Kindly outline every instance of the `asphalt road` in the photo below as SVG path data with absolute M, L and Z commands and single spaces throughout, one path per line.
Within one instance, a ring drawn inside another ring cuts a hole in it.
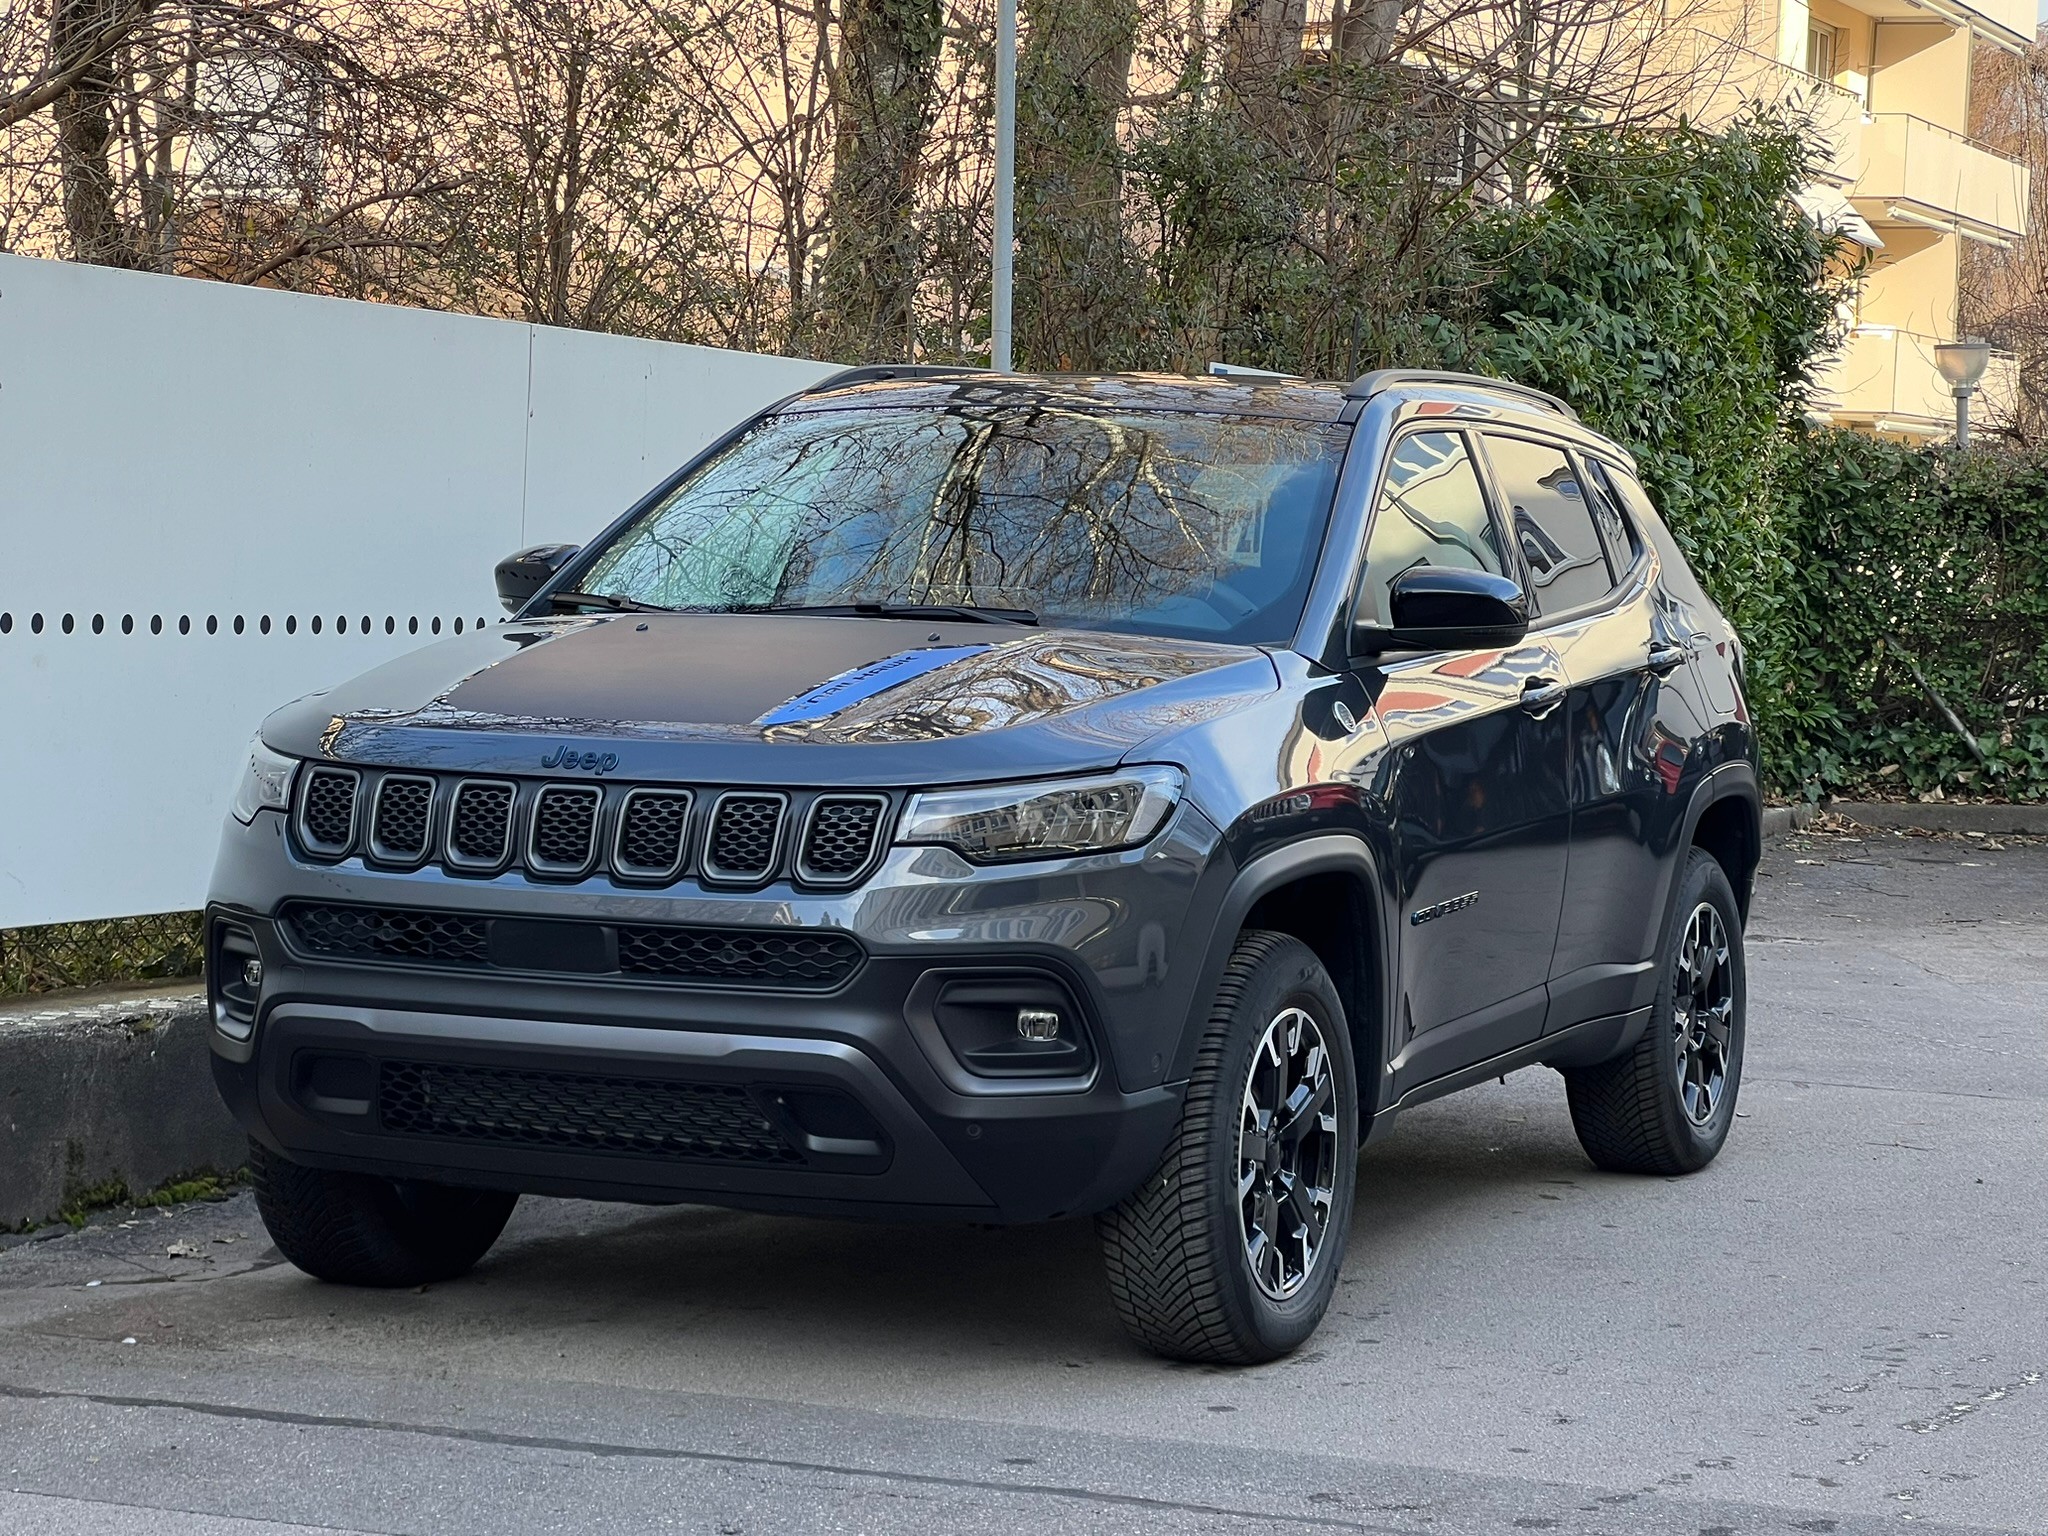
M 1534 1070 L 1421 1110 L 1365 1156 L 1354 1245 L 1334 1311 L 1306 1353 L 1243 1373 L 1162 1364 L 1125 1345 L 1109 1312 L 1086 1225 L 1020 1230 L 911 1229 L 531 1200 L 473 1278 L 421 1292 L 361 1294 L 318 1285 L 277 1261 L 247 1200 L 115 1216 L 75 1234 L 0 1248 L 0 1532 L 250 1536 L 305 1529 L 381 1532 L 1016 1532 L 1739 1533 L 2048 1528 L 2048 849 L 1894 836 L 1865 842 L 1813 837 L 1771 851 L 1752 922 L 1749 1070 L 1730 1147 L 1707 1173 L 1673 1182 L 1602 1176 L 1578 1152 L 1555 1076 Z

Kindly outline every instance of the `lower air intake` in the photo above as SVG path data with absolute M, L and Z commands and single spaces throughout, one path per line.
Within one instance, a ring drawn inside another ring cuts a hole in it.
M 690 1161 L 761 1164 L 801 1164 L 802 1155 L 786 1142 L 744 1089 L 730 1084 L 677 1082 L 436 1063 L 384 1062 L 379 1073 L 378 1113 L 385 1131 L 465 1141 Z

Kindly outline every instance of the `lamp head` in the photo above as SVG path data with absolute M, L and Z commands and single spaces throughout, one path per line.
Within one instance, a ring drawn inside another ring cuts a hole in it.
M 1991 350 L 1989 344 L 1980 338 L 1937 344 L 1934 349 L 1938 371 L 1951 387 L 1958 390 L 1969 390 L 1977 386 L 1987 369 Z

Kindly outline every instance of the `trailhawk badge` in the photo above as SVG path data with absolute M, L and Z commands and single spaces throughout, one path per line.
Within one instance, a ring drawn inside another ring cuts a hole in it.
M 1411 925 L 1421 925 L 1470 907 L 1477 902 L 1479 892 L 1472 891 L 1411 912 Z

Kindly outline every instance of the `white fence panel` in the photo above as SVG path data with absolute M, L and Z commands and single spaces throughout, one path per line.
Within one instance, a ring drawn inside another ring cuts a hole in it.
M 0 928 L 198 906 L 241 749 L 265 712 L 451 630 L 499 618 L 490 567 L 523 543 L 587 539 L 679 463 L 746 413 L 829 372 L 811 363 L 0 255 L 0 713 L 10 740 L 0 756 Z

